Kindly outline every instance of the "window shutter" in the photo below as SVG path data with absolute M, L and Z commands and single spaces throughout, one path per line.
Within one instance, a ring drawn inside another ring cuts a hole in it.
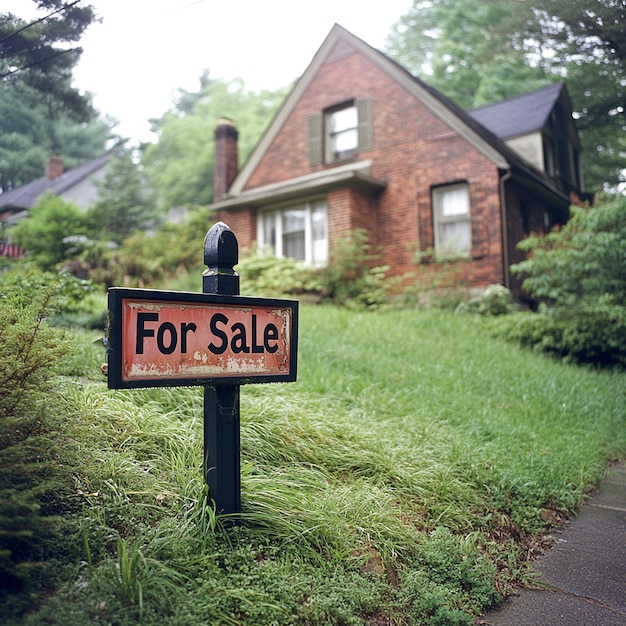
M 308 135 L 309 155 L 310 165 L 316 165 L 322 162 L 322 150 L 323 146 L 322 135 L 322 112 L 308 116 Z
M 358 151 L 366 151 L 372 149 L 372 135 L 371 112 L 371 101 L 368 97 L 363 99 L 358 99 L 354 102 L 357 108 L 358 118 Z

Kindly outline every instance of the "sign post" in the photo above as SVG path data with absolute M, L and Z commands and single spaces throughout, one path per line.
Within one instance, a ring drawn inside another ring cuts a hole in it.
M 235 234 L 221 221 L 208 230 L 204 244 L 204 261 L 208 268 L 203 274 L 203 292 L 199 293 L 117 288 L 109 288 L 108 365 L 108 388 L 113 389 L 168 386 L 204 386 L 204 439 L 203 472 L 218 513 L 235 515 L 241 511 L 240 466 L 240 384 L 296 381 L 297 364 L 298 303 L 292 300 L 251 298 L 239 296 L 239 277 L 233 268 L 238 263 L 238 246 Z
M 209 493 L 215 502 L 216 511 L 232 514 L 241 512 L 240 457 L 240 385 L 204 386 L 204 454 L 203 469 L 205 480 L 209 487 Z M 210 229 L 206 236 L 204 244 L 204 262 L 207 268 L 203 274 L 203 293 L 218 294 L 235 296 L 240 294 L 239 277 L 233 268 L 238 262 L 238 243 L 232 231 L 224 224 L 219 222 Z

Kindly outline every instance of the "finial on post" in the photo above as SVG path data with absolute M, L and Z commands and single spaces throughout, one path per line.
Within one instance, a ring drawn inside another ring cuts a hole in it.
M 238 243 L 235 235 L 225 223 L 217 222 L 208 230 L 204 243 L 204 262 L 208 269 L 203 272 L 203 293 L 208 293 L 228 295 L 239 295 L 239 276 L 233 267 L 238 263 Z

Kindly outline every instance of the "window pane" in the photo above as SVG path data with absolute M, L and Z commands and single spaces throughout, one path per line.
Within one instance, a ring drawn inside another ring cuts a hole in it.
M 312 239 L 315 241 L 327 239 L 326 232 L 326 207 L 322 205 L 313 207 L 311 215 L 312 231 Z
M 441 191 L 441 214 L 443 218 L 448 217 L 469 214 L 469 201 L 467 188 L 463 187 Z
M 330 123 L 332 132 L 337 133 L 349 129 L 358 127 L 358 120 L 357 111 L 355 106 L 351 106 L 344 109 L 338 110 L 331 114 Z
M 305 225 L 305 211 L 302 209 L 289 209 L 282 212 L 282 227 L 284 233 L 296 231 L 304 231 Z
M 285 257 L 293 258 L 301 260 L 305 260 L 305 209 L 289 209 L 282 212 L 283 247 L 282 252 Z
M 354 129 L 350 129 L 335 135 L 333 139 L 333 153 L 338 154 L 345 153 L 356 149 L 358 141 L 358 133 L 356 128 Z
M 311 251 L 312 257 L 311 262 L 316 265 L 323 264 L 327 261 L 328 253 L 327 228 L 327 213 L 325 203 L 318 203 L 311 208 L 311 234 L 312 242 Z
M 283 255 L 286 257 L 301 260 L 305 260 L 305 236 L 304 231 L 299 231 L 301 232 L 287 233 L 283 235 Z
M 440 246 L 442 251 L 469 251 L 470 247 L 470 226 L 468 221 L 460 221 L 441 225 L 440 230 Z
M 267 246 L 272 246 L 275 250 L 276 242 L 276 216 L 275 212 L 269 212 L 262 215 L 263 225 L 263 244 Z

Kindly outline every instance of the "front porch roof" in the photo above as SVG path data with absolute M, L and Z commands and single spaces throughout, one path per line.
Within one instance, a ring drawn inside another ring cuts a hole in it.
M 228 197 L 209 206 L 213 210 L 226 210 L 264 206 L 323 193 L 335 188 L 344 187 L 352 188 L 368 195 L 373 195 L 385 189 L 387 185 L 386 181 L 377 180 L 370 175 L 372 162 L 367 160 L 317 172 L 303 176 L 243 191 L 235 196 Z

